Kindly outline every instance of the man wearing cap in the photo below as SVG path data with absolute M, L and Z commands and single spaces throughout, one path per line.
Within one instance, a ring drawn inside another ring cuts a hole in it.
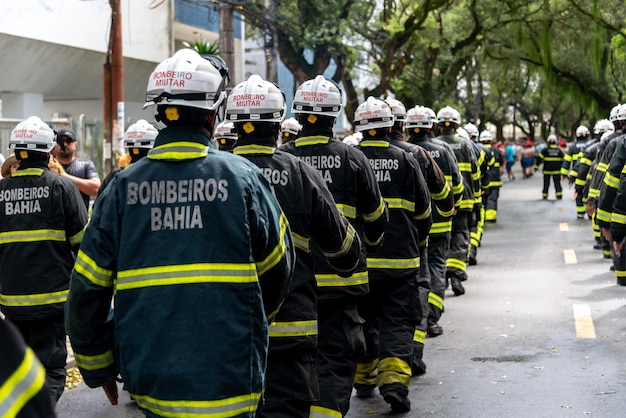
M 58 144 L 53 151 L 53 154 L 63 167 L 65 171 L 64 175 L 76 183 L 87 209 L 89 209 L 90 196 L 97 196 L 101 183 L 97 170 L 93 162 L 88 159 L 81 159 L 76 157 L 77 145 L 76 134 L 71 128 L 63 128 L 58 130 Z

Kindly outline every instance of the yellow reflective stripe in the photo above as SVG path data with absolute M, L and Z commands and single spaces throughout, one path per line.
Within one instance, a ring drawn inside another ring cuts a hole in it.
M 355 219 L 357 216 L 357 212 L 355 207 L 353 206 L 345 205 L 347 204 L 336 203 L 337 208 L 338 208 L 344 217 L 351 219 Z
M 626 174 L 626 164 L 625 164 L 622 169 L 621 172 L 622 176 L 624 174 Z
M 471 174 L 472 170 L 471 163 L 467 162 L 458 162 L 459 171 L 464 172 L 470 172 Z
M 5 417 L 16 417 L 27 403 L 40 392 L 44 385 L 46 375 L 44 369 L 37 359 L 33 351 L 29 347 L 25 351 L 23 360 L 17 368 L 0 386 L 0 416 Z
M 458 183 L 458 184 L 453 186 L 453 192 L 455 195 L 459 195 L 459 194 L 463 193 L 464 189 L 464 187 L 463 183 Z
M 429 233 L 430 234 L 441 234 L 446 233 L 451 231 L 452 225 L 452 221 L 450 220 L 451 221 L 439 222 L 434 222 L 431 226 Z
M 617 278 L 621 278 L 626 277 L 626 271 L 617 269 L 615 269 L 615 274 Z M 610 250 L 609 253 L 610 255 Z
M 192 142 L 181 141 L 179 142 L 174 142 L 160 145 L 151 149 L 148 153 L 147 157 L 154 160 L 171 159 L 188 159 L 199 158 L 207 156 L 209 151 L 209 146 L 203 144 Z
M 461 209 L 469 209 L 473 208 L 474 204 L 474 199 L 462 199 L 458 201 L 456 206 L 460 208 Z
M 474 171 L 476 172 L 472 172 L 471 179 L 472 177 L 472 180 L 476 181 L 480 179 L 481 175 L 480 171 Z
M 451 192 L 451 189 L 448 183 L 444 183 L 444 184 L 440 192 L 432 192 L 431 190 L 431 197 L 432 199 L 437 201 L 444 200 L 448 197 Z
M 300 336 L 317 335 L 318 333 L 317 320 L 309 320 L 307 321 L 279 322 L 273 322 L 269 328 L 269 337 L 291 337 Z
M 280 222 L 279 241 L 276 246 L 273 250 L 265 259 L 261 261 L 256 263 L 259 277 L 268 271 L 280 262 L 281 259 L 283 259 L 287 248 L 286 235 L 288 227 L 288 222 L 283 212 L 280 216 Z
M 565 176 L 568 175 L 568 169 L 561 167 L 560 172 L 560 174 L 565 175 Z
M 581 164 L 583 164 L 587 166 L 592 166 L 590 165 L 594 162 L 592 160 L 586 157 L 582 157 L 579 162 Z
M 379 361 L 377 359 L 365 363 L 361 362 L 357 363 L 355 376 L 354 383 L 358 385 L 375 385 L 376 383 L 377 370 Z
M 496 220 L 497 216 L 497 211 L 494 209 L 487 209 L 485 212 L 485 218 L 486 220 L 491 221 Z
M 330 140 L 330 138 L 326 136 L 309 136 L 307 137 L 301 137 L 295 140 L 295 146 L 297 147 L 310 145 L 321 144 L 327 144 Z
M 342 418 L 342 413 L 331 409 L 315 405 L 311 405 L 310 412 L 309 418 Z
M 359 145 L 362 147 L 374 147 L 389 148 L 390 144 L 390 143 L 384 140 L 362 140 Z
M 363 241 L 368 245 L 374 247 L 380 244 L 382 241 L 384 237 L 384 233 L 382 233 L 377 239 L 373 241 L 371 240 L 366 236 L 363 237 Z
M 343 241 L 341 247 L 337 251 L 331 252 L 322 251 L 324 255 L 328 258 L 334 258 L 339 257 L 344 255 L 352 248 L 356 232 L 352 225 L 350 223 L 346 231 L 346 235 Z
M 586 181 L 585 179 L 581 179 L 577 178 L 575 181 L 575 185 L 578 186 L 584 187 L 586 185 Z
M 46 305 L 65 302 L 68 296 L 69 290 L 63 290 L 55 292 L 37 294 L 19 295 L 14 295 L 0 294 L 0 305 L 17 307 L 18 306 L 33 306 Z
M 392 209 L 401 209 L 406 210 L 412 212 L 415 210 L 415 202 L 410 201 L 400 198 L 387 198 L 387 197 L 383 199 L 387 202 L 389 208 Z
M 487 186 L 487 188 L 491 188 L 502 187 L 503 184 L 501 180 L 500 182 L 499 180 L 497 181 L 490 181 Z
M 612 213 L 598 208 L 596 213 L 596 217 L 597 221 L 602 221 L 607 223 L 611 223 Z
M 362 217 L 365 222 L 373 222 L 380 218 L 380 217 L 384 212 L 386 207 L 385 202 L 382 196 L 381 196 L 379 205 L 375 210 L 374 212 L 367 214 L 362 214 Z
M 253 283 L 258 281 L 255 265 L 251 263 L 199 263 L 193 264 L 162 266 L 151 267 L 121 271 L 118 274 L 116 290 L 127 290 L 155 286 L 200 283 Z
M 432 292 L 429 292 L 428 297 L 428 303 L 434 306 L 443 311 L 444 307 L 443 306 L 443 298 L 436 294 Z
M 369 269 L 405 269 L 418 268 L 420 265 L 420 259 L 419 257 L 403 259 L 374 258 L 367 257 L 367 265 Z
M 341 277 L 335 274 L 315 274 L 316 279 L 318 287 L 326 287 L 349 286 L 353 286 L 367 284 L 368 282 L 368 272 L 358 272 L 347 278 Z
M 425 344 L 425 335 L 426 335 L 425 331 L 420 330 L 416 329 L 414 332 L 413 341 L 419 344 Z
M 61 230 L 47 229 L 40 229 L 36 230 L 25 230 L 11 231 L 0 233 L 0 244 L 32 242 L 53 241 L 61 242 L 66 241 L 65 231 Z
M 552 157 L 548 156 L 543 159 L 547 162 L 551 162 L 562 161 L 562 158 L 558 157 Z
M 418 220 L 422 220 L 427 219 L 431 216 L 431 204 L 429 203 L 426 210 L 420 214 L 418 214 L 414 215 L 414 219 Z
M 91 371 L 94 370 L 103 369 L 113 364 L 114 364 L 114 355 L 112 349 L 104 353 L 96 355 L 84 355 L 76 352 L 74 353 L 76 361 L 77 366 L 82 369 Z
M 597 166 L 596 165 L 596 170 L 601 171 L 599 172 L 604 172 L 608 169 L 609 165 L 609 163 L 603 162 L 599 162 Z
M 94 284 L 103 287 L 111 287 L 113 284 L 113 271 L 98 266 L 94 260 L 81 250 L 79 250 L 74 267 L 75 271 L 83 276 L 88 280 Z
M 412 375 L 411 368 L 404 360 L 394 357 L 389 357 L 380 360 L 378 370 L 377 385 L 380 387 L 389 384 L 398 383 L 403 386 L 408 388 L 411 375 Z
M 77 233 L 69 238 L 70 244 L 73 245 L 78 245 L 82 243 L 83 236 L 84 234 L 84 230 L 82 230 Z
M 275 148 L 267 146 L 255 145 L 245 145 L 243 146 L 238 146 L 232 151 L 236 155 L 261 154 L 271 155 L 275 153 Z
M 450 267 L 460 269 L 458 270 L 465 271 L 466 269 L 466 262 L 462 260 L 453 258 L 448 258 L 446 261 L 446 267 Z
M 254 413 L 261 397 L 261 393 L 251 393 L 224 399 L 203 401 L 185 400 L 164 400 L 158 399 L 145 395 L 132 394 L 132 397 L 140 407 L 148 410 L 154 414 L 165 417 L 181 418 L 220 417 L 236 417 L 248 413 Z
M 615 212 L 613 212 L 611 218 L 611 222 L 622 224 L 626 224 L 626 215 Z
M 13 172 L 12 177 L 33 176 L 40 176 L 42 175 L 44 170 L 43 169 L 33 168 L 26 168 L 28 169 L 17 170 L 14 174 Z
M 442 217 L 447 217 L 445 218 L 451 217 L 454 213 L 454 207 L 448 211 L 444 211 L 439 208 L 440 207 L 436 205 L 435 207 L 437 211 Z
M 292 231 L 291 232 L 292 238 L 294 246 L 305 252 L 309 253 L 310 251 L 310 240 L 306 237 L 304 237 Z
M 611 175 L 610 172 L 606 172 L 604 179 L 604 183 L 609 187 L 616 189 L 619 187 L 619 178 Z

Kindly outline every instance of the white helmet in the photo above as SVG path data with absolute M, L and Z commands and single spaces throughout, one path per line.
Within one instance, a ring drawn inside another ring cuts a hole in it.
M 370 96 L 367 100 L 358 106 L 355 112 L 354 122 L 355 130 L 359 132 L 362 131 L 393 126 L 394 118 L 391 108 L 388 103 L 381 99 Z
M 153 104 L 162 105 L 177 105 L 210 110 L 216 110 L 226 97 L 226 85 L 229 80 L 228 69 L 221 58 L 211 55 L 202 56 L 192 49 L 182 49 L 169 58 L 160 63 L 151 74 L 148 84 L 146 100 L 144 108 Z
M 149 149 L 153 148 L 156 136 L 158 135 L 158 131 L 154 126 L 143 119 L 141 119 L 129 126 L 124 135 L 123 144 L 125 148 L 144 148 Z
M 333 81 L 328 80 L 320 74 L 313 79 L 306 81 L 299 86 L 295 93 L 292 108 L 292 113 L 302 113 L 322 115 L 337 117 L 341 111 L 342 105 L 342 99 L 340 90 Z
M 222 139 L 231 139 L 238 140 L 238 135 L 235 129 L 234 123 L 225 121 L 218 124 L 214 129 L 213 138 L 217 140 Z
M 609 120 L 612 122 L 617 120 L 618 113 L 620 112 L 622 105 L 620 104 L 618 104 L 612 108 L 610 112 Z
M 249 77 L 246 81 L 240 83 L 233 88 L 227 100 L 226 111 L 226 119 L 233 122 L 281 122 L 284 118 L 286 107 L 283 92 L 273 83 L 263 80 L 261 76 L 254 74 Z
M 480 131 L 479 140 L 481 142 L 491 143 L 493 139 L 493 135 L 490 130 L 485 130 L 481 132 Z
M 598 120 L 594 126 L 593 131 L 594 129 L 594 134 L 598 135 L 602 134 L 606 132 L 614 132 L 614 127 L 612 123 L 608 120 L 606 119 L 600 119 L 602 120 Z
M 467 140 L 471 140 L 471 139 L 468 133 L 464 128 L 460 127 L 456 129 L 456 131 L 457 135 L 462 138 Z
M 439 110 L 436 117 L 439 124 L 444 124 L 442 123 L 449 122 L 458 125 L 460 124 L 460 113 L 455 109 L 449 106 L 445 106 L 445 107 Z
M 405 125 L 407 129 L 418 128 L 432 128 L 433 122 L 430 112 L 428 112 L 428 108 L 421 106 L 416 106 L 407 111 L 407 117 Z
M 557 143 L 557 139 L 556 135 L 552 134 L 551 134 L 547 137 L 546 142 L 550 144 L 550 143 L 555 144 Z
M 430 117 L 433 124 L 435 124 L 438 122 L 436 112 L 435 114 L 434 110 L 428 107 L 424 107 L 424 108 Z
M 405 105 L 400 101 L 396 99 L 391 98 L 384 99 L 390 106 L 396 122 L 405 122 L 407 117 L 407 113 Z
M 588 137 L 590 134 L 589 130 L 586 126 L 582 125 L 581 125 L 577 127 L 576 132 L 575 134 L 577 138 Z
M 31 116 L 17 125 L 11 132 L 9 143 L 9 150 L 16 151 L 20 150 L 33 151 L 44 153 L 52 151 L 56 144 L 56 132 L 46 123 L 42 121 L 39 117 Z
M 626 102 L 625 104 L 621 104 L 616 116 L 616 120 L 617 120 L 621 121 L 626 120 Z
M 291 117 L 283 121 L 281 125 L 280 131 L 282 134 L 287 133 L 291 135 L 295 136 L 299 135 L 301 130 L 302 130 L 302 126 L 295 118 Z
M 480 135 L 478 127 L 474 124 L 473 123 L 469 123 L 464 126 L 465 131 L 466 130 L 470 137 L 470 139 L 474 140 L 478 139 L 479 135 Z

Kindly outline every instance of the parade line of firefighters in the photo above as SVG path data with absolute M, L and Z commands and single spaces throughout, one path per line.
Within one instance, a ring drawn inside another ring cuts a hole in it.
M 75 183 L 47 168 L 51 151 L 60 144 L 56 129 L 33 116 L 15 127 L 9 141 L 20 167 L 0 183 L 0 306 L 7 321 L 0 321 L 0 332 L 8 361 L 0 365 L 0 416 L 50 417 L 65 385 L 66 331 L 83 379 L 90 388 L 103 387 L 111 404 L 118 404 L 118 380 L 147 417 L 341 417 L 347 414 L 353 389 L 360 398 L 373 397 L 375 387 L 394 412 L 410 411 L 409 378 L 427 372 L 423 357 L 425 337 L 441 336 L 445 289 L 463 296 L 468 265 L 475 265 L 485 222 L 495 222 L 504 158 L 491 133 L 468 123 L 462 129 L 459 111 L 447 106 L 437 112 L 419 105 L 407 110 L 399 100 L 370 97 L 356 109 L 353 125 L 362 138 L 352 144 L 333 138 L 333 126 L 343 106 L 338 85 L 320 75 L 299 85 L 291 109 L 296 118 L 285 119 L 285 96 L 278 87 L 254 74 L 227 94 L 228 70 L 219 58 L 183 49 L 157 66 L 148 82 L 146 106 L 153 106 L 162 130 L 143 120 L 129 127 L 123 140 L 131 164 L 110 174 L 103 182 L 89 218 Z M 622 202 L 620 177 L 626 152 L 619 136 L 626 106 L 610 114 L 616 132 L 601 139 L 599 130 L 583 151 L 578 141 L 566 159 L 550 137 L 537 159 L 548 179 L 564 170 L 587 206 L 597 201 L 598 244 L 608 253 L 609 229 L 619 243 L 626 233 L 626 201 Z M 615 270 L 620 284 L 626 283 L 626 256 L 615 243 Z M 225 107 L 225 122 L 216 122 Z

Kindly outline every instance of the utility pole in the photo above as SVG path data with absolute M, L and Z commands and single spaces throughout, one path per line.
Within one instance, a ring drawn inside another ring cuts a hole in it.
M 276 33 L 274 27 L 265 23 L 263 32 L 264 44 L 266 59 L 266 79 L 278 85 L 278 55 L 276 43 Z M 276 0 L 265 0 L 265 5 L 267 12 L 267 16 L 271 22 L 275 20 L 277 6 L 276 4 Z
M 103 78 L 104 84 L 104 168 L 105 174 L 109 174 L 114 167 L 114 158 L 113 151 L 119 148 L 119 142 L 122 138 L 124 133 L 124 79 L 123 56 L 122 27 L 121 0 L 109 0 L 111 11 L 111 22 L 109 38 L 109 42 L 104 69 L 104 74 Z
M 220 13 L 219 22 L 220 31 L 219 42 L 219 54 L 226 64 L 229 69 L 230 77 L 232 81 L 236 82 L 234 75 L 235 75 L 234 66 L 235 65 L 234 58 L 234 41 L 233 12 L 233 6 L 226 2 L 220 2 L 219 9 Z

